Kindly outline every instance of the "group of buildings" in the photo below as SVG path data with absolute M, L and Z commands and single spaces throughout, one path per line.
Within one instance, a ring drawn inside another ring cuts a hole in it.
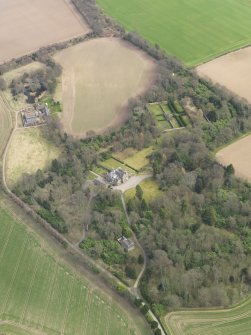
M 21 111 L 21 116 L 22 122 L 24 127 L 29 127 L 34 126 L 45 123 L 47 118 L 49 114 L 49 110 L 47 106 L 45 104 L 41 103 L 37 103 L 32 106 L 30 106 L 26 108 Z

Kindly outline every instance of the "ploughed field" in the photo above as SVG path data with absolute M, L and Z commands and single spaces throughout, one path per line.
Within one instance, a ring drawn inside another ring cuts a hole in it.
M 94 131 L 99 133 L 114 126 L 121 124 L 127 117 L 127 111 L 126 107 L 129 99 L 138 95 L 145 91 L 152 82 L 156 65 L 147 55 L 122 40 L 115 38 L 100 38 L 84 42 L 59 52 L 54 56 L 55 60 L 61 64 L 63 68 L 61 87 L 61 98 L 63 102 L 63 112 L 62 121 L 66 132 L 76 136 L 84 136 L 89 131 Z M 60 89 L 57 89 L 57 100 L 60 99 Z
M 250 156 L 251 148 L 251 134 L 231 144 L 217 152 L 216 157 L 221 164 L 225 166 L 232 164 L 235 169 L 235 175 L 251 182 L 251 154 Z
M 136 31 L 145 38 L 154 44 L 157 43 L 160 47 L 181 60 L 188 66 L 194 66 L 228 52 L 250 44 L 251 40 L 251 4 L 250 0 L 191 0 L 187 1 L 181 0 L 126 0 L 97 0 L 97 3 L 104 9 L 106 13 L 114 18 L 118 21 L 129 31 Z
M 80 16 L 75 10 L 68 0 L 31 0 L 0 0 L 0 63 L 32 52 L 44 46 L 54 43 L 63 41 L 84 34 L 88 32 L 88 28 L 86 24 Z
M 143 328 L 139 330 L 127 313 L 116 304 L 112 298 L 102 294 L 100 290 L 73 272 L 59 261 L 51 251 L 47 244 L 32 233 L 28 232 L 24 225 L 14 220 L 8 212 L 0 207 L 0 305 L 0 333 L 21 335 L 42 334 L 52 335 L 61 334 L 88 334 L 97 335 L 101 334 L 118 335 L 124 335 L 145 334 Z
M 180 311 L 171 313 L 166 317 L 169 333 L 172 335 L 239 335 L 250 335 L 251 323 L 251 298 L 243 303 L 231 309 L 213 310 L 203 310 L 205 311 L 194 310 Z
M 250 88 L 251 84 L 251 47 L 247 47 L 215 59 L 205 64 L 198 66 L 197 69 L 198 74 L 202 76 L 210 79 L 214 82 L 226 87 L 235 94 L 243 98 L 247 99 L 250 104 L 251 102 L 251 92 Z

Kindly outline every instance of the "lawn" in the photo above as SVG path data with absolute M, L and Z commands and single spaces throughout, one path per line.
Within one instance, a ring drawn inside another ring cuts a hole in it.
M 166 129 L 171 128 L 171 126 L 167 121 L 164 116 L 160 106 L 161 105 L 157 104 L 153 103 L 155 104 L 148 104 L 148 110 L 153 114 L 156 124 L 157 127 L 162 131 Z
M 137 170 L 140 170 L 147 166 L 149 164 L 149 160 L 148 156 L 154 151 L 153 147 L 149 147 L 142 150 L 138 151 L 137 151 L 124 159 L 124 163 L 128 165 Z
M 243 303 L 231 309 L 213 310 L 191 310 L 174 312 L 167 315 L 166 320 L 168 332 L 172 335 L 205 335 L 250 335 L 251 325 L 251 298 Z
M 143 196 L 146 201 L 151 201 L 162 194 L 162 192 L 159 188 L 158 184 L 157 183 L 154 179 L 150 178 L 148 179 L 146 179 L 140 183 L 140 187 L 142 188 L 143 192 Z M 136 192 L 136 188 L 132 188 L 125 192 L 125 196 L 126 200 L 133 199 L 135 196 Z
M 153 44 L 158 43 L 160 47 L 181 60 L 188 66 L 192 67 L 220 55 L 247 45 L 251 43 L 251 2 L 248 0 L 191 0 L 187 1 L 181 0 L 154 0 L 97 0 L 97 2 L 105 11 L 109 15 L 117 20 L 129 31 L 136 31 Z
M 136 325 L 127 312 L 113 300 L 104 294 L 86 279 L 75 273 L 60 261 L 48 246 L 46 242 L 39 239 L 37 235 L 28 231 L 23 224 L 14 220 L 7 211 L 0 207 L 0 297 L 0 333 L 15 335 L 34 334 L 45 334 L 49 335 L 64 334 L 81 334 L 85 335 L 90 334 L 96 335 L 107 334 L 112 335 L 147 334 L 142 326 Z
M 23 173 L 35 173 L 39 169 L 43 170 L 51 164 L 52 160 L 58 157 L 60 153 L 58 149 L 51 143 L 50 143 L 43 137 L 39 128 L 24 128 L 16 130 L 16 131 L 12 139 L 7 156 L 7 163 L 6 170 L 7 180 L 10 186 L 14 186 L 15 183 L 22 177 Z
M 115 159 L 114 158 L 110 158 L 105 161 L 101 162 L 101 165 L 110 170 L 119 168 L 120 167 L 127 171 L 130 175 L 135 174 L 135 171 L 132 169 L 126 166 Z

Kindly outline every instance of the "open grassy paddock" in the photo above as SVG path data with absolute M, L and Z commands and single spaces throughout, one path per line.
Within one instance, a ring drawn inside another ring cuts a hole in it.
M 122 161 L 127 165 L 138 171 L 142 169 L 148 165 L 149 164 L 149 160 L 148 156 L 154 151 L 153 147 L 149 147 L 142 150 L 138 151 L 132 148 L 129 148 L 121 152 L 114 155 L 114 157 Z
M 251 298 L 243 303 L 230 309 L 214 310 L 206 310 L 202 311 L 198 310 L 192 310 L 173 312 L 167 315 L 166 320 L 168 332 L 172 335 L 242 335 L 250 335 L 251 323 Z
M 22 177 L 23 173 L 35 173 L 39 169 L 43 170 L 45 168 L 50 164 L 53 159 L 59 157 L 59 151 L 54 145 L 50 143 L 42 136 L 40 128 L 24 128 L 20 129 L 17 129 L 11 142 L 7 156 L 7 162 L 6 171 L 7 181 L 10 186 L 14 186 L 15 183 Z
M 20 67 L 19 67 L 13 70 L 7 72 L 2 75 L 2 76 L 6 82 L 7 86 L 8 85 L 13 81 L 11 80 L 16 79 L 20 77 L 24 74 L 26 73 L 31 74 L 29 73 L 35 72 L 44 68 L 45 68 L 45 65 L 39 62 L 36 61 Z
M 64 334 L 119 335 L 145 335 L 143 326 L 139 329 L 126 311 L 118 306 L 116 302 L 104 294 L 86 279 L 83 278 L 59 261 L 45 241 L 39 239 L 35 233 L 31 233 L 23 224 L 14 220 L 7 210 L 0 207 L 0 303 L 0 332 L 9 335 L 22 335 L 45 334 L 49 335 Z
M 106 13 L 114 18 L 122 24 L 128 31 L 136 31 L 153 44 L 158 43 L 160 47 L 181 60 L 188 66 L 194 66 L 200 63 L 207 61 L 227 52 L 238 49 L 251 43 L 251 2 L 248 0 L 193 0 L 186 1 L 182 0 L 115 0 L 97 0 L 97 3 L 104 9 Z
M 97 132 L 101 132 L 124 121 L 127 117 L 127 113 L 126 106 L 129 99 L 142 93 L 151 83 L 154 76 L 155 64 L 147 55 L 123 41 L 116 38 L 100 38 L 84 42 L 59 52 L 54 56 L 55 60 L 63 66 L 62 85 L 63 110 L 62 121 L 66 132 L 76 136 L 85 136 L 87 131 L 93 130 Z M 58 89 L 56 100 L 61 96 Z
M 36 0 L 31 1 L 27 0 L 10 0 L 6 1 L 0 0 L 0 46 L 1 52 L 0 59 L 0 63 L 18 57 L 25 55 L 50 44 L 60 42 L 87 33 L 89 29 L 86 24 L 68 0 L 42 0 L 44 1 Z
M 150 178 L 146 179 L 140 183 L 140 187 L 142 188 L 143 192 L 143 196 L 146 201 L 151 201 L 162 194 L 162 192 L 159 188 L 158 184 L 157 183 L 154 179 Z M 132 199 L 135 197 L 136 193 L 136 188 L 132 188 L 125 192 L 125 196 L 126 200 Z

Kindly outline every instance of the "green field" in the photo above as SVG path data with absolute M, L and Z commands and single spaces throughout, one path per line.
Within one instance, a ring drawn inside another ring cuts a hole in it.
M 214 310 L 206 310 L 202 311 L 196 310 L 175 312 L 171 313 L 165 318 L 168 326 L 169 334 L 174 335 L 245 335 L 250 335 L 251 331 L 251 298 L 243 303 L 230 309 Z
M 148 202 L 153 200 L 157 197 L 162 195 L 162 191 L 160 190 L 158 185 L 156 181 L 154 179 L 150 178 L 148 179 L 146 179 L 140 183 L 140 187 L 141 187 L 143 191 L 143 195 L 144 199 Z M 135 197 L 136 193 L 136 188 L 132 188 L 125 192 L 125 196 L 126 200 L 132 199 Z
M 47 244 L 32 233 L 27 231 L 24 225 L 14 220 L 7 211 L 0 208 L 0 333 L 21 335 L 26 334 L 45 334 L 49 335 L 66 334 L 119 335 L 145 334 L 144 330 L 139 330 L 127 313 L 97 288 L 65 266 L 58 260 Z
M 105 10 L 107 14 L 119 21 L 128 31 L 136 31 L 153 44 L 158 43 L 160 47 L 181 60 L 188 66 L 194 66 L 220 55 L 247 45 L 251 43 L 251 4 L 250 0 L 157 0 L 97 0 L 97 3 Z
M 3 95 L 0 95 L 0 157 L 2 153 L 7 142 L 9 135 L 11 131 L 12 124 L 11 123 L 10 113 L 9 113 L 11 109 L 10 108 L 6 102 Z

